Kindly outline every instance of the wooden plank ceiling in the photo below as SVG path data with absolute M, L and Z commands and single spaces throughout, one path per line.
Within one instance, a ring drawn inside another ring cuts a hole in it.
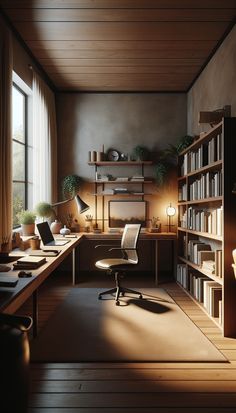
M 132 91 L 183 92 L 187 91 L 214 51 L 232 26 L 236 15 L 236 0 L 92 0 L 0 0 L 0 6 L 58 90 L 83 91 Z

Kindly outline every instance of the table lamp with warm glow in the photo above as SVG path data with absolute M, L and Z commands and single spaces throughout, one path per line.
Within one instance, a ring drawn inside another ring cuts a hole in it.
M 173 226 L 173 224 L 171 224 L 171 217 L 175 215 L 176 211 L 176 210 L 171 204 L 171 202 L 167 208 L 166 207 L 166 212 L 168 220 L 167 225 L 168 232 L 171 232 L 171 226 Z

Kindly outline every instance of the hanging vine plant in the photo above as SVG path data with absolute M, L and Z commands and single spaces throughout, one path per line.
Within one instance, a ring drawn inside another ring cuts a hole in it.
M 62 194 L 64 199 L 66 199 L 74 197 L 78 192 L 80 188 L 81 181 L 79 176 L 75 174 L 73 174 L 65 176 L 62 182 Z

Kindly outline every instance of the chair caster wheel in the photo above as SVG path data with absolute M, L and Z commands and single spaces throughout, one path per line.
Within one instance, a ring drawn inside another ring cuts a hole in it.
M 98 298 L 100 300 L 102 300 L 102 296 L 99 295 Z
M 125 293 L 123 292 L 120 293 L 121 296 L 125 296 Z
M 141 293 L 139 296 L 139 299 L 142 299 L 143 297 Z
M 120 302 L 118 301 L 116 301 L 116 306 L 119 306 L 120 304 Z

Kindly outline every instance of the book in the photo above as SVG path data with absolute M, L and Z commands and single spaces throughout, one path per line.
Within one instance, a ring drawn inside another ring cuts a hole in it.
M 39 267 L 45 263 L 46 262 L 46 258 L 45 257 L 37 256 L 30 256 L 28 255 L 17 260 L 17 262 L 13 264 L 13 269 L 35 269 Z
M 9 275 L 10 274 L 2 274 L 4 273 L 0 274 L 0 287 L 15 287 L 18 282 L 18 277 Z
M 56 256 L 61 252 L 57 250 L 32 250 L 32 252 L 30 252 L 29 256 L 33 256 L 48 257 L 54 257 Z

